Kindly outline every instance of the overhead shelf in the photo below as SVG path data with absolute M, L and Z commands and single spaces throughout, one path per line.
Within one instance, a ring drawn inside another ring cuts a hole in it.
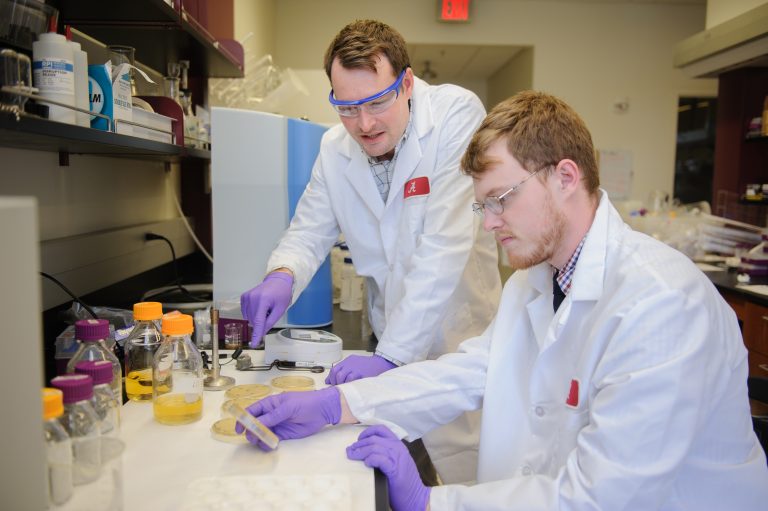
M 124 157 L 133 159 L 175 162 L 187 158 L 210 159 L 210 151 L 196 149 L 120 134 L 32 117 L 24 116 L 17 121 L 14 115 L 0 112 L 0 146 L 13 148 L 73 154 L 85 154 Z
M 165 75 L 167 62 L 176 62 L 182 59 L 190 61 L 190 76 L 233 78 L 243 77 L 242 49 L 236 41 L 218 41 L 180 7 L 173 7 L 161 0 L 135 0 L 131 2 L 106 2 L 102 0 L 58 0 L 57 5 L 60 11 L 60 23 L 71 25 L 92 37 L 108 45 L 115 44 L 133 46 L 136 50 L 136 59 Z

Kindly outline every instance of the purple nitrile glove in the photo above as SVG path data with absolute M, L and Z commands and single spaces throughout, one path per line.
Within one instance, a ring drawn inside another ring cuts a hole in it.
M 310 436 L 329 424 L 338 424 L 341 417 L 341 407 L 339 390 L 334 387 L 329 387 L 316 391 L 294 392 L 284 392 L 280 394 L 267 397 L 249 406 L 246 410 L 256 418 L 282 440 L 303 438 Z M 246 435 L 249 442 L 266 451 L 272 450 L 248 431 Z M 244 429 L 238 422 L 235 428 L 239 435 Z
M 430 495 L 431 489 L 423 484 L 414 461 L 405 445 L 386 427 L 382 425 L 376 425 L 368 428 L 361 433 L 357 442 L 347 447 L 347 457 L 352 460 L 362 460 L 366 466 L 378 468 L 386 475 L 388 483 L 389 502 L 393 511 L 424 511 L 427 507 Z
M 398 366 L 378 355 L 369 356 L 351 355 L 332 367 L 325 381 L 326 384 L 335 385 L 352 381 L 363 378 L 376 376 Z
M 267 275 L 260 284 L 241 295 L 241 311 L 243 318 L 247 319 L 252 328 L 252 338 L 250 344 L 252 348 L 258 347 L 263 337 L 284 313 L 290 304 L 292 295 L 293 278 L 291 274 L 280 272 L 274 272 Z

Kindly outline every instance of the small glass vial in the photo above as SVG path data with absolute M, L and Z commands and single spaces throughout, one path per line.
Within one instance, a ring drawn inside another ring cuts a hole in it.
M 94 481 L 99 477 L 102 463 L 99 424 L 99 418 L 91 403 L 93 396 L 93 380 L 89 375 L 81 374 L 74 374 L 55 377 L 51 381 L 52 386 L 59 389 L 63 392 L 64 413 L 59 420 L 71 439 L 73 456 L 72 473 L 74 486 Z
M 159 326 L 159 322 L 162 317 L 162 304 L 158 302 L 143 302 L 134 304 L 133 311 L 135 325 L 125 343 L 125 371 L 126 375 L 125 386 L 127 396 L 130 400 L 148 402 L 152 400 L 152 368 L 154 356 L 162 341 L 162 337 Z
M 193 318 L 185 314 L 171 316 L 163 316 L 162 323 L 163 342 L 154 357 L 153 370 L 153 407 L 155 420 L 161 424 L 178 425 L 198 421 L 202 416 L 203 382 L 204 378 L 202 356 L 190 337 L 193 331 Z
M 49 500 L 50 505 L 62 505 L 71 498 L 73 491 L 72 468 L 73 458 L 72 443 L 68 434 L 58 419 L 64 412 L 62 391 L 54 388 L 46 388 L 42 389 L 44 430 L 46 446 L 47 468 L 46 474 Z
M 91 376 L 94 384 L 93 389 L 93 393 L 92 404 L 100 419 L 100 433 L 104 436 L 119 436 L 120 424 L 120 407 L 114 395 L 111 385 L 113 379 L 112 364 L 107 361 L 81 361 L 76 364 L 75 369 L 76 374 L 86 374 Z
M 75 322 L 75 337 L 79 344 L 78 349 L 67 364 L 67 373 L 74 373 L 76 364 L 81 361 L 107 360 L 113 364 L 113 380 L 111 384 L 114 394 L 120 405 L 122 405 L 122 370 L 119 361 L 112 351 L 107 348 L 106 341 L 109 336 L 109 321 L 101 319 L 88 319 Z

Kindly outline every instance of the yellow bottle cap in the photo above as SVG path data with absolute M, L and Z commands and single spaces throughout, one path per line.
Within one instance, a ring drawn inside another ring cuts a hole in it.
M 134 304 L 133 309 L 134 320 L 141 321 L 155 320 L 162 317 L 162 304 L 158 302 L 142 302 Z
M 178 315 L 167 316 L 163 316 L 162 323 L 162 334 L 167 335 L 187 335 L 193 333 L 193 319 L 190 315 L 182 314 L 176 314 Z
M 64 412 L 63 403 L 63 393 L 60 389 L 46 387 L 42 389 L 43 409 L 43 419 L 48 420 L 62 416 Z

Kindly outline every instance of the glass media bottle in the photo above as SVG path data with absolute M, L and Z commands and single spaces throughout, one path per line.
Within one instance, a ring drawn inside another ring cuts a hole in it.
M 162 336 L 158 325 L 162 315 L 162 304 L 158 302 L 142 302 L 134 304 L 133 309 L 135 325 L 125 343 L 126 350 L 125 361 L 125 369 L 126 377 L 125 384 L 127 397 L 134 401 L 152 401 L 152 368 L 154 355 L 161 344 Z
M 153 406 L 155 420 L 163 424 L 175 425 L 186 424 L 199 420 L 202 416 L 203 382 L 203 364 L 201 354 L 190 338 L 194 328 L 192 316 L 181 314 L 172 316 L 164 316 L 162 320 L 163 341 L 154 358 L 153 367 Z
M 75 366 L 75 372 L 78 374 L 86 374 L 91 376 L 94 384 L 92 404 L 100 419 L 100 431 L 102 435 L 111 436 L 118 436 L 120 424 L 120 408 L 114 395 L 111 385 L 113 379 L 112 364 L 107 361 L 80 361 Z
M 106 341 L 109 336 L 109 321 L 102 319 L 89 319 L 85 320 L 78 320 L 75 324 L 75 337 L 79 344 L 78 349 L 67 364 L 67 373 L 74 373 L 76 364 L 81 361 L 107 360 L 113 364 L 113 379 L 111 384 L 114 395 L 121 406 L 122 404 L 122 370 L 119 361 L 112 351 L 107 348 Z
M 63 392 L 64 413 L 59 420 L 69 435 L 72 443 L 73 460 L 72 471 L 73 483 L 77 485 L 92 482 L 99 477 L 102 463 L 101 458 L 101 447 L 99 425 L 99 418 L 91 403 L 93 395 L 93 380 L 89 375 L 81 374 L 74 374 L 55 377 L 51 381 L 52 386 L 59 389 Z
M 48 494 L 50 504 L 57 505 L 65 504 L 71 497 L 73 492 L 72 469 L 73 452 L 70 437 L 58 419 L 64 412 L 62 391 L 54 388 L 44 388 L 42 392 L 43 400 L 43 409 L 44 431 L 46 447 Z

